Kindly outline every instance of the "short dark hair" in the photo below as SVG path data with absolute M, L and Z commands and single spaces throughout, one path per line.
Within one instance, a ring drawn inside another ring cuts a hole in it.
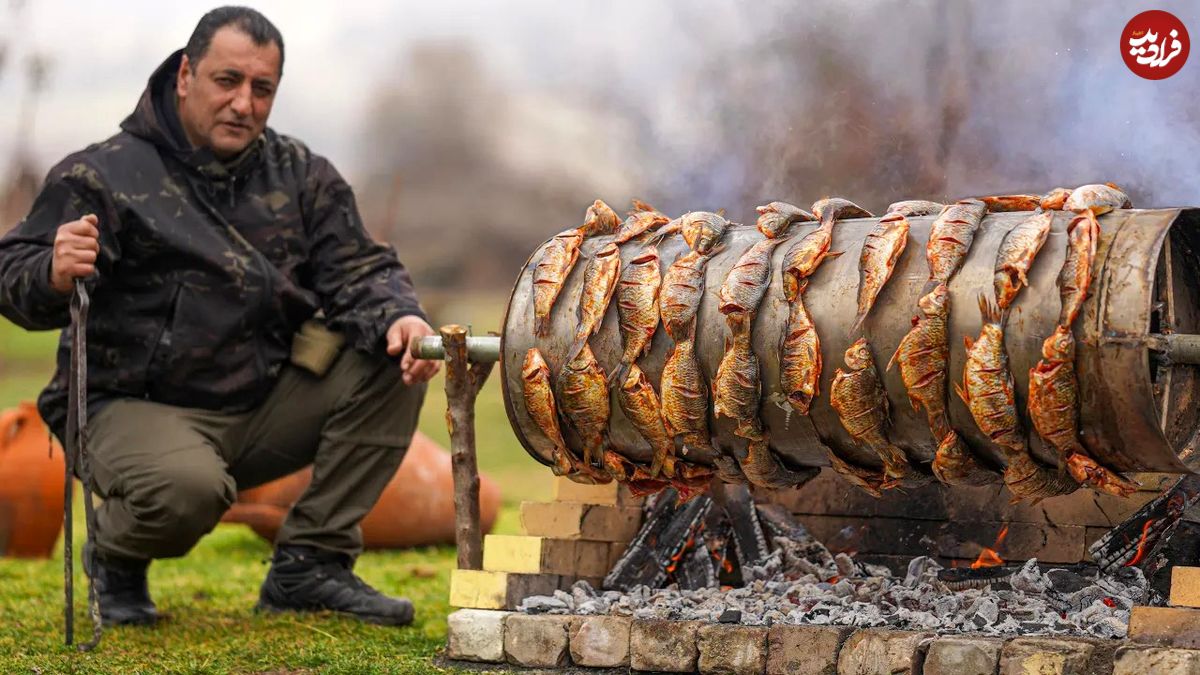
M 232 26 L 250 37 L 257 46 L 264 46 L 274 42 L 280 51 L 279 73 L 281 77 L 284 57 L 284 44 L 282 36 L 277 27 L 261 13 L 251 8 L 240 6 L 224 6 L 212 10 L 203 15 L 195 28 L 184 49 L 184 53 L 193 67 L 206 55 L 214 35 L 220 29 L 227 26 Z

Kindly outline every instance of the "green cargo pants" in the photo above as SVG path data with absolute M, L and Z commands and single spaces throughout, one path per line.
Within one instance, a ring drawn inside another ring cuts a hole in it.
M 96 493 L 104 500 L 98 511 L 97 552 L 135 559 L 175 557 L 185 555 L 218 521 L 235 500 L 237 491 L 269 482 L 313 464 L 312 483 L 288 513 L 275 544 L 300 544 L 357 556 L 362 546 L 359 525 L 399 466 L 413 435 L 426 385 L 404 386 L 397 363 L 345 348 L 320 377 L 291 363 L 285 364 L 276 386 L 259 409 L 233 414 L 178 407 L 136 399 L 119 399 L 102 408 L 89 422 L 89 443 Z

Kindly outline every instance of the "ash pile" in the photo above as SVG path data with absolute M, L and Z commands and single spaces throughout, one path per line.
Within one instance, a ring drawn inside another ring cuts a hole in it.
M 914 557 L 905 570 L 894 570 L 844 552 L 832 553 L 782 507 L 756 504 L 743 486 L 728 486 L 682 503 L 671 488 L 647 500 L 645 525 L 598 590 L 584 580 L 551 596 L 531 596 L 518 609 L 527 613 L 630 616 L 636 619 L 694 620 L 749 625 L 796 624 L 894 628 L 1000 636 L 1023 635 L 1069 635 L 1108 638 L 1124 638 L 1132 606 L 1144 603 L 1151 590 L 1140 567 L 1118 567 L 1104 573 L 1095 565 L 1045 566 L 1032 559 L 1019 566 L 947 568 L 928 556 Z

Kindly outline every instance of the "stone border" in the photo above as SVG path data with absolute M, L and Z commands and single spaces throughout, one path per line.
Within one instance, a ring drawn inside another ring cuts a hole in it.
M 1079 638 L 1037 637 L 1000 638 L 964 635 L 939 636 L 932 633 L 878 628 L 855 629 L 842 627 L 782 625 L 760 627 L 731 624 L 645 620 L 607 616 L 532 615 L 496 610 L 461 609 L 449 615 L 447 659 L 533 668 L 577 669 L 581 672 L 607 672 L 587 669 L 629 669 L 633 671 L 723 673 L 739 675 L 868 675 L 876 673 L 923 675 L 1017 675 L 1032 672 L 1054 675 L 1089 675 L 1093 673 L 1188 675 L 1200 672 L 1200 650 L 1161 648 L 1122 641 Z

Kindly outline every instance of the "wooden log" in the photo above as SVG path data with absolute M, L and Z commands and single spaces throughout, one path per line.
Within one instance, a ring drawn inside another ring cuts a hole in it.
M 445 386 L 447 401 L 446 418 L 451 441 L 452 468 L 455 490 L 455 529 L 458 569 L 478 570 L 482 568 L 482 537 L 480 525 L 479 480 L 475 444 L 474 405 L 477 396 L 495 364 L 491 362 L 468 363 L 466 343 L 467 328 L 452 324 L 440 328 L 447 360 Z

